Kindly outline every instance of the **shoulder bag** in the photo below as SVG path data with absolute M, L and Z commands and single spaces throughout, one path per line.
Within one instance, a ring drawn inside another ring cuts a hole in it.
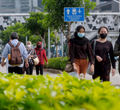
M 94 71 L 91 71 L 91 64 L 89 62 L 87 72 L 89 75 L 94 75 Z M 95 56 L 95 51 L 96 41 L 95 39 L 93 46 L 93 53 Z

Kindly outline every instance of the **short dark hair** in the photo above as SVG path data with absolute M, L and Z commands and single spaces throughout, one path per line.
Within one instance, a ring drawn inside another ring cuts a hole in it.
M 14 39 L 18 39 L 19 38 L 17 32 L 12 32 L 11 36 L 10 36 L 12 40 Z
M 104 26 L 102 26 L 98 29 L 98 33 L 100 33 L 101 29 L 104 28 L 108 31 L 106 32 L 109 32 L 108 28 Z

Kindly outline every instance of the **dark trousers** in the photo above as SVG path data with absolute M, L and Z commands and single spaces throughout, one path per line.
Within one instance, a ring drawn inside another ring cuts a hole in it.
M 94 79 L 98 77 L 100 77 L 100 80 L 103 81 L 110 81 L 110 74 L 111 66 L 110 61 L 102 62 L 95 61 L 95 68 L 93 78 Z
M 97 79 L 95 78 L 100 77 L 100 80 L 103 81 L 110 81 L 110 77 L 108 73 L 108 75 L 98 75 L 94 74 L 93 77 L 93 79 Z
M 33 71 L 33 69 L 34 65 L 30 65 L 30 63 L 28 68 L 25 68 L 26 74 L 31 75 L 32 75 Z
M 14 73 L 12 72 L 19 74 L 23 74 L 23 72 L 22 67 L 8 67 L 8 72 L 10 73 Z
M 37 65 L 36 68 L 36 74 L 39 75 L 39 72 L 42 76 L 43 74 L 43 65 L 41 64 L 42 65 Z

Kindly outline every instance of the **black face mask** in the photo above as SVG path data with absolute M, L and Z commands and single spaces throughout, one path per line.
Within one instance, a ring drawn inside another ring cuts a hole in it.
M 100 34 L 100 37 L 104 39 L 105 38 L 107 37 L 107 34 Z
M 38 48 L 41 48 L 41 45 L 37 45 Z

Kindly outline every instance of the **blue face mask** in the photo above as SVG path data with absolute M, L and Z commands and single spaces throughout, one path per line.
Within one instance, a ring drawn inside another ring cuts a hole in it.
M 81 33 L 79 32 L 77 33 L 78 37 L 83 38 L 85 35 L 85 33 Z

